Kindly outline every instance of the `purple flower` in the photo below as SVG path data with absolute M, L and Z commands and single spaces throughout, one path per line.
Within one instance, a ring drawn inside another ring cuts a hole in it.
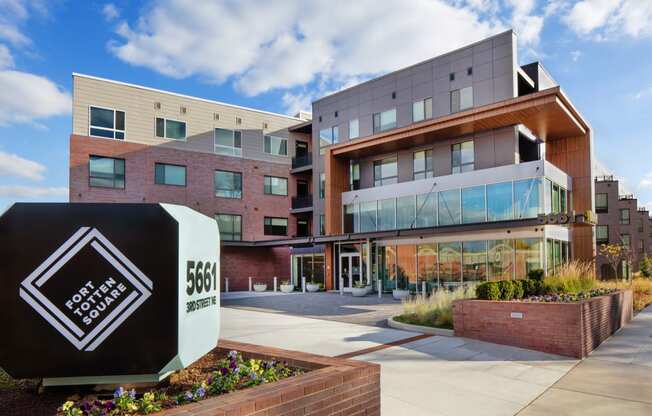
M 195 397 L 199 398 L 203 398 L 205 396 L 206 392 L 204 388 L 202 387 L 201 387 L 197 389 L 195 393 Z
M 228 374 L 229 370 L 226 368 L 224 367 L 220 369 L 220 372 L 222 376 L 226 376 Z
M 231 361 L 229 365 L 230 368 L 233 369 L 237 368 L 237 362 L 235 361 Z
M 191 401 L 189 400 L 193 400 L 193 396 L 194 397 L 191 391 L 187 391 L 185 394 L 185 399 Z
M 207 384 L 210 385 L 213 383 L 213 378 L 211 375 L 207 380 Z
M 236 359 L 238 354 L 237 351 L 233 350 L 228 353 L 228 357 L 232 359 Z
M 115 390 L 114 395 L 114 397 L 117 398 L 121 397 L 124 393 L 125 392 L 123 388 L 124 387 L 119 387 Z
M 136 398 L 136 394 L 135 389 L 132 388 L 129 393 L 129 395 L 131 399 L 135 399 Z

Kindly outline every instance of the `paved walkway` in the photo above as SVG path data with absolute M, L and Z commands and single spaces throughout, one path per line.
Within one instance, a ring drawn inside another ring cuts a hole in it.
M 342 295 L 332 292 L 280 294 L 272 292 L 255 293 L 245 292 L 230 292 L 222 296 L 222 305 L 228 307 L 263 312 L 301 316 L 333 321 L 375 326 L 386 327 L 386 318 L 400 314 L 402 310 L 401 303 L 392 299 L 391 295 L 387 294 L 380 298 L 375 295 L 370 295 L 363 297 L 354 297 L 349 294 Z
M 635 317 L 631 324 L 624 328 L 604 343 L 587 358 L 556 383 L 534 402 L 520 413 L 519 416 L 560 415 L 625 415 L 629 416 L 640 415 L 652 415 L 652 305 Z
M 354 358 L 382 364 L 381 386 L 382 414 L 394 416 L 449 415 L 513 415 L 540 395 L 575 365 L 578 361 L 543 353 L 460 338 L 435 336 L 403 343 L 418 334 L 388 328 L 301 317 L 289 315 L 223 307 L 221 338 L 331 356 L 373 351 Z

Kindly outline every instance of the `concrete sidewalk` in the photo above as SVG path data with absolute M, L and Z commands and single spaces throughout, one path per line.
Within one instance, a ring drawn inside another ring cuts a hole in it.
M 612 415 L 616 414 L 629 416 L 640 415 L 652 415 L 652 305 L 637 315 L 631 323 L 608 340 L 519 414 L 519 416 L 562 415 Z

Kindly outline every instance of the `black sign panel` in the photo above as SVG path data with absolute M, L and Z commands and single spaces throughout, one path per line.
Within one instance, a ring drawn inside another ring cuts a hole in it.
M 15 378 L 42 377 L 80 377 L 149 374 L 157 373 L 176 356 L 178 348 L 178 222 L 158 204 L 43 204 L 14 204 L 0 219 L 0 325 L 3 333 L 0 343 L 0 366 Z

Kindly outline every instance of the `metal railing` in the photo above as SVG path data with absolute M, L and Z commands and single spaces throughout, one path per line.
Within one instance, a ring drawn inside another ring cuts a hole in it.
M 292 158 L 292 169 L 300 168 L 306 166 L 308 166 L 312 164 L 312 155 L 310 153 L 300 156 L 296 156 Z
M 292 197 L 292 199 L 291 203 L 292 209 L 298 209 L 312 207 L 313 203 L 313 198 L 312 194 L 307 194 L 305 195 Z

